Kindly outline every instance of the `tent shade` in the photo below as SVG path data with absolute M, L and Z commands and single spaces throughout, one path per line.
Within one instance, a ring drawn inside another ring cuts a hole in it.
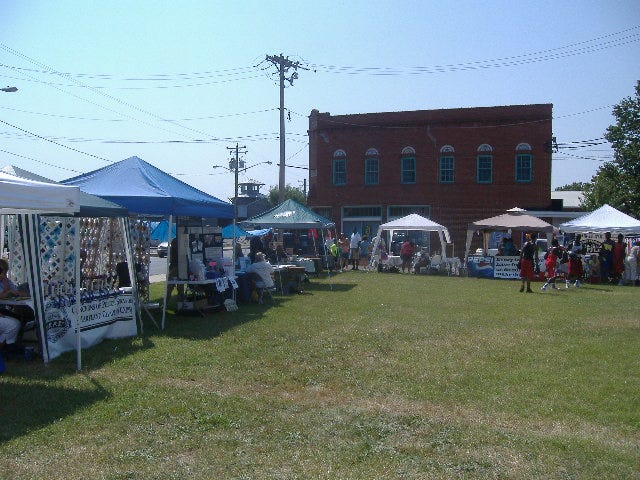
M 447 243 L 451 243 L 449 233 L 447 228 L 439 224 L 417 214 L 411 214 L 406 216 L 386 223 L 381 225 L 383 229 L 392 231 L 399 230 L 435 231 L 438 232 L 442 232 L 445 236 Z
M 0 171 L 0 213 L 9 214 L 30 213 L 73 214 L 79 212 L 80 206 L 80 190 L 76 187 L 71 187 L 52 183 L 35 181 L 22 178 Z
M 222 237 L 226 239 L 230 239 L 236 237 L 236 238 L 241 237 L 245 237 L 250 235 L 249 233 L 237 225 L 235 225 L 235 236 L 234 233 L 234 225 L 232 224 L 226 226 L 222 228 Z
M 244 227 L 253 226 L 288 229 L 330 228 L 335 225 L 333 222 L 291 199 L 288 199 L 283 202 L 272 209 L 257 216 L 239 223 Z
M 233 219 L 233 206 L 229 203 L 207 194 L 177 179 L 137 157 L 132 157 L 97 170 L 65 180 L 61 183 L 79 187 L 84 191 L 126 207 L 130 212 L 149 215 L 171 215 Z
M 126 208 L 97 196 L 84 192 L 80 189 L 79 198 L 79 212 L 76 213 L 76 216 L 83 217 L 121 217 L 128 216 L 128 212 Z M 0 169 L 3 172 L 25 179 L 49 183 L 59 183 L 52 180 L 34 173 L 15 166 L 10 165 Z
M 640 221 L 614 208 L 605 203 L 603 206 L 589 213 L 565 223 L 560 224 L 560 229 L 567 233 L 596 233 L 609 232 L 617 234 L 640 234 Z
M 474 222 L 468 225 L 468 230 L 505 230 L 512 229 L 517 230 L 536 231 L 552 233 L 556 230 L 554 226 L 534 216 L 523 214 L 503 214 L 497 216 Z
M 508 213 L 470 223 L 468 224 L 467 237 L 465 251 L 465 263 L 468 256 L 472 241 L 472 238 L 475 231 L 491 231 L 520 230 L 528 232 L 544 232 L 550 245 L 553 234 L 558 232 L 558 228 L 536 217 L 515 211 L 515 213 L 510 214 Z M 485 240 L 485 249 L 487 241 L 488 236 Z
M 446 243 L 451 243 L 449 233 L 447 228 L 439 224 L 417 214 L 412 214 L 380 225 L 373 244 L 372 255 L 372 265 L 380 244 L 380 240 L 383 230 L 388 230 L 393 238 L 393 232 L 397 230 L 432 231 L 437 232 L 440 240 L 441 246 L 442 257 L 446 259 Z
M 171 240 L 176 237 L 176 227 L 175 223 L 172 223 L 171 234 L 171 239 L 168 238 L 168 223 L 165 219 L 156 225 L 151 232 L 150 237 L 153 241 L 154 240 L 161 242 L 167 242 Z

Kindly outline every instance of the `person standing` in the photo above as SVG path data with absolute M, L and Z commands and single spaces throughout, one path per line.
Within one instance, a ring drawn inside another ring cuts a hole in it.
M 359 249 L 362 238 L 358 232 L 356 227 L 354 227 L 350 238 L 349 247 L 349 259 L 352 265 L 352 270 L 358 270 L 359 263 L 360 257 L 360 249 Z
M 520 256 L 520 270 L 521 286 L 518 292 L 524 292 L 526 283 L 526 293 L 533 293 L 530 285 L 531 281 L 534 277 L 534 261 L 537 265 L 538 259 L 537 248 L 535 242 L 532 238 L 531 234 L 527 233 L 525 236 L 525 243 L 523 244 Z
M 363 235 L 359 248 L 360 248 L 360 261 L 361 265 L 366 268 L 369 264 L 370 258 L 370 253 L 371 243 L 367 235 Z
M 249 256 L 251 263 L 255 262 L 255 256 L 257 252 L 262 251 L 263 251 L 263 243 L 261 237 L 256 235 L 257 236 L 251 236 L 250 241 L 250 249 Z
M 344 233 L 342 233 L 339 239 L 337 244 L 339 248 L 341 253 L 340 260 L 340 271 L 346 270 L 348 264 L 350 245 L 350 241 L 346 237 Z
M 612 272 L 613 260 L 613 251 L 614 243 L 611 237 L 611 233 L 606 231 L 605 235 L 605 239 L 602 243 L 599 253 L 600 263 L 600 280 L 602 284 L 609 283 L 609 277 Z
M 626 254 L 626 246 L 624 242 L 624 237 L 622 234 L 618 234 L 617 238 L 617 242 L 613 245 L 612 260 L 612 281 L 614 284 L 623 285 L 623 281 L 622 278 L 624 270 L 624 262 Z
M 168 251 L 169 261 L 169 268 L 167 278 L 167 280 L 178 280 L 179 275 L 178 262 L 179 264 L 178 251 L 178 240 L 176 236 L 170 242 Z M 170 299 L 174 288 L 175 287 L 178 293 L 178 297 L 179 301 L 183 301 L 184 297 L 184 284 L 180 283 L 176 285 L 167 283 L 166 292 L 167 299 Z
M 553 239 L 552 242 L 551 248 L 546 252 L 544 257 L 545 261 L 545 265 L 547 281 L 545 283 L 541 288 L 542 291 L 545 291 L 550 283 L 553 289 L 557 289 L 556 281 L 557 275 L 556 270 L 558 265 L 558 261 L 561 255 L 557 238 Z
M 638 263 L 640 259 L 640 241 L 635 241 L 628 254 L 625 260 L 624 279 L 632 285 L 638 285 Z
M 580 279 L 583 275 L 582 254 L 583 253 L 581 241 L 581 235 L 577 234 L 574 240 L 567 247 L 569 259 L 568 278 L 569 283 L 573 281 L 575 287 L 581 286 Z
M 415 245 L 411 240 L 407 238 L 403 243 L 400 250 L 400 257 L 402 262 L 401 267 L 401 271 L 404 273 L 406 267 L 410 271 L 411 267 L 411 263 L 413 256 L 415 252 Z

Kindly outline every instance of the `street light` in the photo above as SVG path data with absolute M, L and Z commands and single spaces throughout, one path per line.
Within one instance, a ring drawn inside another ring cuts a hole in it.
M 238 176 L 239 172 L 243 172 L 258 165 L 265 164 L 272 164 L 272 161 L 264 161 L 247 167 L 245 161 L 239 158 L 239 154 L 246 154 L 246 147 L 240 147 L 237 143 L 235 147 L 226 147 L 230 152 L 236 155 L 229 160 L 228 169 L 234 173 L 234 206 L 233 229 L 233 235 L 232 256 L 234 267 L 236 262 L 236 229 L 238 214 Z M 220 168 L 220 166 L 213 166 L 213 168 Z
M 4 92 L 11 93 L 18 91 L 18 88 L 14 86 L 6 86 L 8 87 L 0 88 L 0 90 Z

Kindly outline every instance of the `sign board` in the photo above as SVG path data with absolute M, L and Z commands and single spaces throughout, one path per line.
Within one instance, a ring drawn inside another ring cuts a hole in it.
M 494 262 L 494 278 L 509 279 L 520 279 L 519 271 L 517 267 L 519 256 L 493 256 Z
M 137 331 L 133 296 L 125 294 L 100 298 L 82 302 L 80 306 L 80 315 L 77 314 L 77 305 L 49 298 L 45 305 L 45 328 L 49 357 L 53 359 L 62 353 L 76 348 L 76 340 L 75 325 L 80 319 L 81 343 L 83 349 L 97 344 L 106 338 L 120 338 L 136 335 Z

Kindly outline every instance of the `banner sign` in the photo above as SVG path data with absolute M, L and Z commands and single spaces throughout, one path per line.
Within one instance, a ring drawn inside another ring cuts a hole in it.
M 520 279 L 519 269 L 516 267 L 520 256 L 494 256 L 494 278 L 511 279 Z
M 135 305 L 132 295 L 125 295 L 107 296 L 82 302 L 80 306 L 80 320 L 81 342 L 82 348 L 90 347 L 106 339 L 119 338 L 137 335 L 137 328 L 135 320 Z M 66 351 L 75 350 L 77 342 L 75 328 L 78 317 L 76 304 L 65 298 L 49 298 L 45 305 L 45 329 L 50 359 L 55 358 Z
M 467 266 L 468 276 L 473 277 L 494 278 L 494 265 L 493 261 L 494 257 L 490 256 L 469 256 L 467 260 Z

